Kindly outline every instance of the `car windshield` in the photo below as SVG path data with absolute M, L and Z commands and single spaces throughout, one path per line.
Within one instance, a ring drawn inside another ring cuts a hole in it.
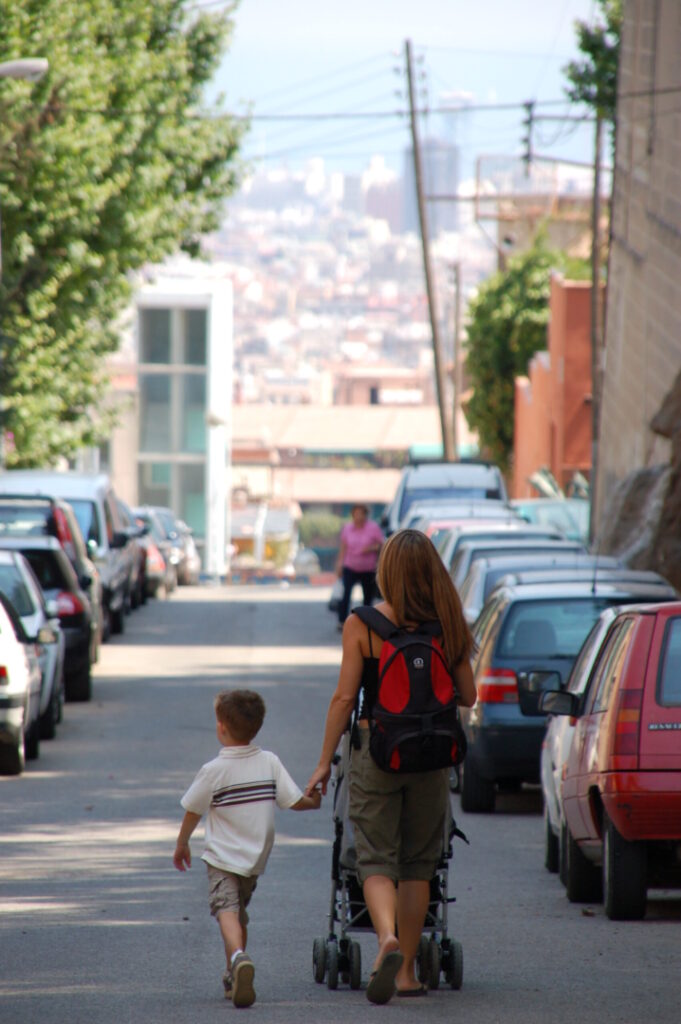
M 483 487 L 449 487 L 424 487 L 405 490 L 403 497 L 401 511 L 401 518 L 403 518 L 409 509 L 417 502 L 425 502 L 429 500 L 437 500 L 441 501 L 445 499 L 460 500 L 472 499 L 483 500 L 487 498 L 499 499 L 500 495 L 497 489 L 488 491 Z
M 622 596 L 610 598 L 597 596 L 571 599 L 563 597 L 544 601 L 519 601 L 511 607 L 500 636 L 497 654 L 502 657 L 526 657 L 575 658 L 598 616 L 605 608 L 622 601 Z
M 10 536 L 15 535 L 44 535 L 48 532 L 47 523 L 50 513 L 49 505 L 22 506 L 14 503 L 6 506 L 0 506 L 0 535 Z
M 676 617 L 670 620 L 665 633 L 665 647 L 658 688 L 658 703 L 664 706 L 676 706 L 681 704 L 681 618 Z
M 53 551 L 33 549 L 25 549 L 23 552 L 35 574 L 41 587 L 45 591 L 69 588 L 69 581 Z
M 68 499 L 73 508 L 83 536 L 86 542 L 93 540 L 98 546 L 101 542 L 99 526 L 97 516 L 95 503 L 89 500 L 73 499 Z
M 27 588 L 18 569 L 11 565 L 0 565 L 0 590 L 11 602 L 19 616 L 25 616 L 32 615 L 35 611 Z

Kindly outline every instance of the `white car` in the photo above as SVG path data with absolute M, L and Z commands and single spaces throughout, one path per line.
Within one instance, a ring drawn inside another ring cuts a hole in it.
M 41 739 L 51 739 L 55 737 L 57 724 L 62 718 L 64 698 L 64 678 L 65 638 L 59 623 L 56 601 L 47 603 L 39 583 L 27 559 L 18 551 L 0 550 L 0 590 L 11 602 L 21 621 L 28 639 L 35 642 L 41 673 L 41 688 L 39 714 L 39 734 Z
M 28 639 L 20 619 L 9 600 L 0 592 L 0 773 L 13 775 L 20 774 L 24 767 L 25 759 L 37 757 L 39 752 L 39 714 L 41 683 L 41 674 L 35 644 Z

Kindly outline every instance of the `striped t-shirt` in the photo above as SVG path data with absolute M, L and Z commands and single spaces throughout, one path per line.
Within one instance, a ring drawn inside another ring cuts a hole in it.
M 260 875 L 264 870 L 274 841 L 274 804 L 283 809 L 291 808 L 303 795 L 275 754 L 251 744 L 243 747 L 222 747 L 217 757 L 202 767 L 180 802 L 185 810 L 205 816 L 205 845 L 202 858 L 214 867 L 246 876 Z

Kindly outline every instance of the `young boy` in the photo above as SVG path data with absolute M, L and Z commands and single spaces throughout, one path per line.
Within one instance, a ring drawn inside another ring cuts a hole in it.
M 266 708 L 259 694 L 249 690 L 234 690 L 220 692 L 215 700 L 216 732 L 222 748 L 217 757 L 202 767 L 180 802 L 185 810 L 173 858 L 174 867 L 183 872 L 192 864 L 189 839 L 202 817 L 206 815 L 204 860 L 207 864 L 211 914 L 217 918 L 225 948 L 227 967 L 223 980 L 225 995 L 238 1007 L 250 1006 L 255 1000 L 253 960 L 245 953 L 248 917 L 246 910 L 258 877 L 264 871 L 274 840 L 274 804 L 283 809 L 306 810 L 319 808 L 322 796 L 317 789 L 310 796 L 304 796 L 275 754 L 261 749 L 252 743 L 263 723 Z

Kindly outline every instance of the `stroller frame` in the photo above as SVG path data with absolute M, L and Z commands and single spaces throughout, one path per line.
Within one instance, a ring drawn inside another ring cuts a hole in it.
M 325 980 L 329 989 L 336 990 L 339 980 L 358 990 L 361 984 L 361 948 L 359 943 L 349 938 L 350 933 L 373 931 L 369 913 L 363 899 L 362 888 L 352 861 L 355 852 L 349 842 L 352 832 L 347 815 L 348 770 L 352 747 L 351 733 L 349 729 L 342 738 L 339 750 L 333 761 L 334 809 L 334 841 L 332 850 L 330 903 L 327 934 L 313 940 L 313 979 L 321 985 Z M 453 858 L 453 842 L 456 837 L 468 843 L 466 836 L 457 826 L 452 811 L 450 798 L 445 822 L 442 853 L 430 885 L 430 901 L 417 954 L 416 964 L 419 981 L 432 989 L 438 989 L 441 975 L 454 990 L 461 989 L 463 980 L 463 948 L 459 941 L 449 936 L 448 906 L 457 899 L 449 896 L 449 865 Z M 453 768 L 451 788 L 456 788 L 457 774 Z

